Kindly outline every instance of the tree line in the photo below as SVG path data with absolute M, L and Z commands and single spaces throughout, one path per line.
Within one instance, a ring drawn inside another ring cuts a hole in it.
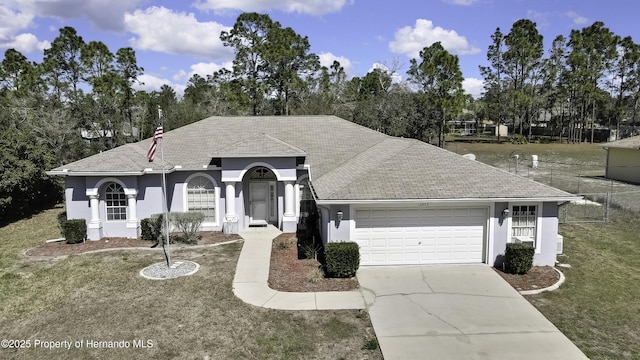
M 616 129 L 634 133 L 638 114 L 638 101 L 640 97 L 640 46 L 630 38 L 617 35 L 598 21 L 587 27 L 572 30 L 566 39 L 562 34 L 555 37 L 546 57 L 544 56 L 543 37 L 539 33 L 534 22 L 524 19 L 515 22 L 508 34 L 504 35 L 498 27 L 491 37 L 492 42 L 487 51 L 488 66 L 480 68 L 484 81 L 484 95 L 478 102 L 481 115 L 513 127 L 520 135 L 531 136 L 532 128 L 543 122 L 552 133 L 570 142 L 593 141 L 594 128 Z M 628 128 L 620 129 L 623 125 Z
M 137 64 L 135 51 L 127 46 L 114 52 L 100 41 L 86 42 L 72 27 L 64 27 L 43 55 L 41 64 L 31 61 L 14 49 L 7 50 L 0 66 L 0 176 L 0 219 L 10 214 L 27 212 L 35 194 L 44 194 L 51 188 L 58 192 L 40 198 L 56 198 L 60 189 L 42 174 L 42 183 L 23 167 L 28 164 L 41 171 L 117 146 L 150 137 L 157 123 L 157 106 L 163 108 L 165 132 L 210 116 L 257 115 L 335 115 L 390 135 L 414 138 L 442 146 L 452 120 L 478 122 L 487 118 L 511 127 L 521 134 L 530 136 L 532 127 L 543 120 L 553 132 L 573 141 L 583 139 L 588 129 L 598 125 L 617 126 L 627 119 L 635 126 L 640 80 L 638 46 L 629 38 L 620 38 L 598 22 L 580 30 L 572 30 L 568 39 L 558 35 L 545 58 L 542 37 L 531 20 L 517 20 L 506 36 L 497 28 L 487 51 L 488 66 L 480 67 L 485 86 L 482 98 L 474 99 L 463 91 L 458 57 L 450 53 L 438 42 L 424 48 L 409 64 L 404 81 L 393 81 L 403 66 L 396 61 L 392 65 L 378 67 L 361 77 L 348 78 L 342 65 L 336 61 L 328 67 L 320 65 L 319 57 L 310 51 L 309 39 L 263 14 L 245 13 L 238 16 L 232 29 L 215 35 L 234 52 L 233 66 L 205 76 L 194 75 L 189 79 L 183 96 L 179 97 L 171 86 L 165 84 L 157 91 L 135 91 L 134 87 L 145 70 Z

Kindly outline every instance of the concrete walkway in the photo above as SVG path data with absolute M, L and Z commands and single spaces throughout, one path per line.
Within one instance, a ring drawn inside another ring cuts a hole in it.
M 233 283 L 233 291 L 236 296 L 248 304 L 268 308 L 286 310 L 318 310 L 341 309 L 365 309 L 364 297 L 360 291 L 340 292 L 281 292 L 269 288 L 268 283 L 272 240 L 282 232 L 272 226 L 250 228 L 239 233 L 245 242 L 239 258 Z

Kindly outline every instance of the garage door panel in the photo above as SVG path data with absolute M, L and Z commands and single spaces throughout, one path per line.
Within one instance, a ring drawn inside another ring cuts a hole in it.
M 355 231 L 356 241 L 361 247 L 361 264 L 366 265 L 386 264 L 390 265 L 444 263 L 477 263 L 482 262 L 484 244 L 486 217 L 487 212 L 486 208 L 460 209 L 450 208 L 448 209 L 392 209 L 384 210 L 356 209 L 355 220 L 356 218 Z

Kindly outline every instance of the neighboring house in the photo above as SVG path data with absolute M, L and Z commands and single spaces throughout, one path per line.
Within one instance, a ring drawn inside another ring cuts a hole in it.
M 632 183 L 640 184 L 640 135 L 602 144 L 607 151 L 606 172 L 606 178 Z
M 556 257 L 559 203 L 577 199 L 574 195 L 556 189 L 463 157 L 417 140 L 392 137 L 333 116 L 282 117 L 211 117 L 164 134 L 163 145 L 166 172 L 168 206 L 171 212 L 203 211 L 206 217 L 201 229 L 234 232 L 253 226 L 272 224 L 286 232 L 294 232 L 307 215 L 317 209 L 323 242 L 354 241 L 360 245 L 362 265 L 394 264 L 469 263 L 501 264 L 507 242 L 530 241 L 535 247 L 535 265 L 554 265 Z M 96 240 L 105 237 L 137 237 L 140 219 L 162 212 L 161 151 L 159 147 L 154 163 L 147 162 L 146 154 L 152 139 L 129 144 L 53 169 L 48 174 L 65 176 L 67 217 L 87 219 L 89 239 Z

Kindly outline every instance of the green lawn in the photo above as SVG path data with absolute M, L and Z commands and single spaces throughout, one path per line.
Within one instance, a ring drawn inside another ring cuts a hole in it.
M 571 268 L 562 270 L 566 276 L 566 281 L 557 291 L 545 293 L 527 298 L 589 357 L 593 359 L 640 359 L 640 235 L 640 222 L 612 222 L 604 224 L 590 224 L 562 225 L 560 231 L 564 237 L 565 255 L 558 258 L 559 262 L 571 264 Z
M 245 304 L 233 295 L 231 286 L 241 243 L 203 249 L 174 251 L 173 257 L 196 261 L 202 266 L 195 275 L 166 281 L 152 281 L 141 278 L 137 273 L 144 267 L 164 260 L 160 252 L 124 251 L 74 256 L 59 261 L 25 259 L 21 252 L 48 239 L 57 237 L 56 216 L 62 209 L 56 208 L 0 228 L 0 335 L 1 339 L 30 340 L 30 349 L 0 349 L 0 358 L 25 359 L 61 358 L 106 359 L 118 358 L 137 359 L 159 358 L 202 359 L 290 358 L 331 359 L 382 359 L 380 350 L 362 350 L 363 345 L 375 337 L 366 311 L 279 311 L 260 308 Z M 83 341 L 83 347 L 69 350 L 34 349 L 35 341 Z M 131 347 L 123 349 L 87 349 L 87 341 L 118 341 Z M 152 347 L 133 348 L 141 344 Z

